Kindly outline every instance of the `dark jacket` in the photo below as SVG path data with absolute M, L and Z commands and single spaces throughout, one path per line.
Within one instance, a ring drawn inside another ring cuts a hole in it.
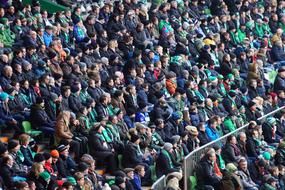
M 67 159 L 62 155 L 60 155 L 60 156 L 57 162 L 56 161 L 56 166 L 58 170 L 58 177 L 61 178 L 65 178 L 70 175 L 70 173 L 68 169 L 67 163 Z
M 89 146 L 90 154 L 91 155 L 95 158 L 100 160 L 104 160 L 108 157 L 112 156 L 113 155 L 111 147 L 106 141 L 102 138 L 101 137 L 102 134 L 100 134 L 95 130 L 91 130 L 89 133 L 88 142 Z M 106 146 L 103 145 L 105 144 Z
M 283 149 L 279 148 L 278 148 L 276 152 L 276 154 L 274 158 L 275 160 L 275 165 L 285 165 L 285 151 Z
M 123 155 L 123 165 L 124 167 L 128 167 L 132 168 L 143 162 L 142 155 L 140 155 L 137 149 L 135 144 L 131 142 L 130 142 L 126 145 Z
M 78 113 L 82 107 L 82 103 L 80 97 L 75 94 L 71 94 L 69 97 L 69 104 L 70 108 L 74 113 Z
M 51 125 L 49 124 L 53 123 L 51 119 L 49 117 L 44 109 L 38 104 L 34 104 L 31 108 L 30 118 L 31 124 L 33 128 L 37 129 L 45 125 Z
M 253 138 L 251 137 L 250 136 L 247 140 L 246 145 L 247 155 L 250 157 L 255 157 L 257 158 L 259 154 L 259 150 L 258 147 L 255 142 Z
M 219 184 L 220 180 L 220 179 L 216 174 L 214 170 L 213 164 L 205 157 L 203 157 L 199 163 L 198 163 L 196 167 L 196 171 L 197 181 L 198 185 L 207 185 L 216 186 L 216 184 Z
M 159 154 L 156 161 L 156 171 L 157 177 L 159 177 L 163 175 L 166 175 L 173 172 L 177 172 L 180 170 L 177 168 L 175 168 L 171 160 L 170 155 L 168 152 L 165 151 L 167 150 L 162 150 Z M 169 154 L 169 158 L 166 154 L 168 153 Z
M 285 88 L 285 79 L 280 77 L 278 74 L 276 78 L 275 77 L 274 86 L 274 91 L 277 92 L 279 90 L 283 90 L 284 92 Z
M 0 171 L 0 174 L 3 180 L 4 184 L 7 189 L 12 189 L 12 188 L 14 184 L 12 177 L 13 177 L 14 173 L 13 169 L 8 166 L 9 165 L 3 164 Z
M 225 147 L 222 150 L 222 156 L 226 163 L 237 163 L 239 158 L 240 158 L 241 154 L 240 156 L 240 151 L 237 146 L 235 148 L 234 145 L 230 144 L 231 143 L 226 143 Z

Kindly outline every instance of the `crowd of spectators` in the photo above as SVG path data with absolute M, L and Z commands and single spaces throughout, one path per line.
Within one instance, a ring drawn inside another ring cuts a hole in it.
M 285 0 L 153 0 L 149 2 L 144 0 L 100 1 L 87 4 L 82 3 L 64 11 L 51 14 L 49 10 L 43 10 L 39 2 L 34 1 L 30 4 L 24 5 L 21 0 L 6 1 L 2 0 L 0 6 L 0 123 L 2 140 L 9 136 L 8 141 L 0 144 L 0 189 L 75 190 L 141 190 L 143 186 L 150 186 L 155 179 L 163 175 L 167 176 L 167 190 L 184 189 L 181 185 L 183 158 L 192 151 L 237 129 L 250 122 L 248 129 L 237 136 L 229 136 L 225 145 L 218 144 L 208 150 L 196 167 L 195 172 L 198 182 L 198 189 L 235 190 L 285 190 L 285 110 L 260 121 L 256 119 L 285 105 Z M 59 2 L 67 6 L 76 4 L 65 0 Z

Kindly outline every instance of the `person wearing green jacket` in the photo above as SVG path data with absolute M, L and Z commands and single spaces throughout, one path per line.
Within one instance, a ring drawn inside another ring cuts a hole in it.
M 10 29 L 7 28 L 6 30 L 3 24 L 0 24 L 0 42 L 3 43 L 4 47 L 12 47 L 12 46 L 14 42 L 14 38 L 13 40 L 12 35 L 8 35 L 11 33 Z
M 237 36 L 239 43 L 243 43 L 243 42 L 246 37 L 246 31 L 245 33 L 246 26 L 243 24 L 241 24 L 239 29 L 237 31 Z
M 236 130 L 236 127 L 237 129 L 234 119 L 235 121 L 235 117 L 234 115 L 230 115 L 226 117 L 223 123 L 224 125 L 224 127 L 227 134 L 227 132 L 231 132 L 235 130 Z
M 255 33 L 257 37 L 262 38 L 264 35 L 265 34 L 263 28 L 263 23 L 261 19 L 257 19 L 255 26 Z

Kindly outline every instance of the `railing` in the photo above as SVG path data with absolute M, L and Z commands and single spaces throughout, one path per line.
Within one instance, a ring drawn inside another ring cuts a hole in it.
M 204 145 L 193 151 L 184 158 L 183 167 L 184 186 L 184 190 L 190 190 L 190 189 L 188 181 L 189 177 L 193 175 L 196 163 L 200 161 L 201 157 L 205 154 L 206 150 L 211 147 L 217 143 L 221 144 L 222 143 L 224 144 L 226 141 L 227 137 L 229 137 L 231 135 L 235 135 L 239 132 L 243 131 L 244 130 L 248 127 L 249 123 L 247 123 L 247 124 L 219 138 L 205 145 Z M 257 119 L 260 120 L 258 121 L 263 120 L 268 117 L 285 108 L 285 106 L 282 107 L 277 109 Z
M 157 180 L 155 182 L 151 187 L 151 190 L 163 190 L 166 186 L 166 176 L 164 175 L 162 176 Z

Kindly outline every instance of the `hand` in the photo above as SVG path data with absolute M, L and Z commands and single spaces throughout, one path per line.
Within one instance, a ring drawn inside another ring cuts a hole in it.
M 74 120 L 74 125 L 76 125 L 76 126 L 80 124 L 79 120 Z

